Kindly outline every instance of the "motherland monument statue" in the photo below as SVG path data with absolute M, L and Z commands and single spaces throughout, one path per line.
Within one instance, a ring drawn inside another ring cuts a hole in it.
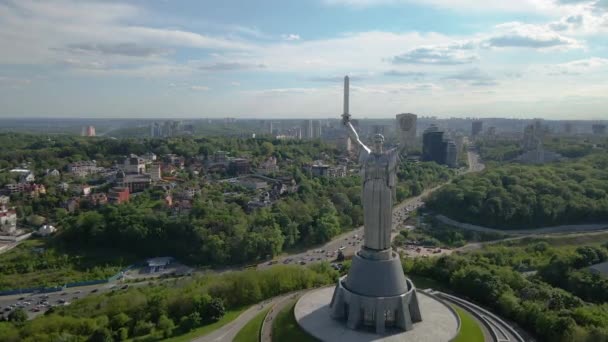
M 394 327 L 404 330 L 413 330 L 413 323 L 422 321 L 415 286 L 404 274 L 399 256 L 391 249 L 392 213 L 401 151 L 405 148 L 405 139 L 401 139 L 400 147 L 384 150 L 384 136 L 377 134 L 373 136 L 371 148 L 363 143 L 350 121 L 351 116 L 348 111 L 349 83 L 348 75 L 344 81 L 344 110 L 342 121 L 352 141 L 359 145 L 360 151 L 361 176 L 363 181 L 362 192 L 362 200 L 364 215 L 364 245 L 353 257 L 349 274 L 338 281 L 330 305 L 332 317 L 336 319 L 346 319 L 348 328 L 353 329 L 367 326 L 374 327 L 375 333 L 384 333 L 387 327 Z M 397 116 L 400 129 L 404 131 L 409 130 L 408 118 Z

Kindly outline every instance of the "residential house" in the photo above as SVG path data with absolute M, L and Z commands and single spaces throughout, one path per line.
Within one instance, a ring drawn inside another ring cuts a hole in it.
M 35 180 L 36 179 L 34 174 L 31 172 L 29 173 L 20 175 L 20 183 L 33 183 Z
M 46 176 L 54 177 L 58 177 L 61 176 L 61 172 L 56 169 L 47 169 L 46 172 Z
M 72 186 L 72 188 L 73 192 L 79 195 L 85 196 L 85 197 L 90 195 L 92 191 L 92 187 L 90 185 L 84 184 L 76 184 Z
M 64 182 L 61 183 L 56 187 L 60 190 L 64 192 L 67 192 L 69 190 L 70 186 L 68 183 Z

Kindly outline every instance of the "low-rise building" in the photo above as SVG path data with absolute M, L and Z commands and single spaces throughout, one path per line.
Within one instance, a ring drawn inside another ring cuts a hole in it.
M 42 184 L 18 183 L 16 184 L 6 184 L 6 188 L 9 193 L 22 193 L 27 195 L 31 197 L 36 197 L 41 194 L 46 194 L 46 187 Z
M 179 168 L 183 168 L 185 164 L 185 158 L 181 156 L 179 156 L 175 154 L 169 154 L 165 156 L 165 161 L 166 159 L 167 163 L 171 164 Z
M 129 188 L 127 187 L 113 187 L 108 193 L 107 197 L 109 202 L 113 204 L 121 204 L 129 201 L 130 195 Z
M 5 234 L 9 235 L 14 233 L 17 229 L 17 215 L 15 210 L 11 208 L 8 208 L 6 204 L 0 204 L 0 234 Z
M 20 183 L 32 183 L 36 180 L 35 175 L 31 172 L 20 176 Z
M 68 183 L 64 182 L 61 183 L 56 187 L 60 190 L 64 192 L 65 192 L 69 191 L 70 185 Z
M 108 199 L 106 194 L 104 193 L 94 193 L 89 197 L 89 201 L 95 206 L 99 206 L 104 205 L 108 203 Z
M 80 161 L 69 164 L 67 168 L 67 171 L 76 176 L 84 177 L 90 174 L 94 174 L 100 171 L 100 167 L 97 167 L 97 162 L 94 160 L 90 161 Z
M 62 174 L 56 169 L 47 169 L 46 172 L 46 176 L 57 177 L 58 177 Z
M 229 170 L 232 174 L 239 175 L 247 174 L 250 173 L 250 164 L 249 160 L 242 158 L 235 158 L 230 161 Z
M 201 194 L 201 189 L 196 187 L 190 187 L 183 189 L 179 194 L 179 198 L 191 200 L 192 199 L 196 196 Z
M 157 182 L 161 180 L 162 178 L 161 168 L 161 164 L 159 163 L 152 163 L 150 166 L 149 172 L 151 179 L 153 182 Z
M 245 177 L 247 178 L 242 178 L 238 180 L 238 184 L 239 184 L 244 187 L 254 190 L 266 189 L 268 187 L 268 183 L 265 181 L 261 179 L 250 177 Z
M 90 185 L 84 184 L 76 184 L 72 186 L 72 189 L 74 193 L 80 195 L 85 196 L 85 197 L 90 195 L 92 191 L 92 187 Z
M 274 173 L 278 171 L 277 161 L 276 157 L 272 156 L 266 160 L 259 165 L 258 170 L 257 168 L 258 173 L 265 174 L 270 174 Z
M 72 197 L 64 202 L 63 205 L 63 206 L 68 212 L 72 213 L 76 211 L 80 208 L 80 198 L 78 197 Z
M 145 165 L 145 160 L 135 155 L 131 155 L 130 157 L 125 159 L 122 167 L 123 171 L 127 174 L 143 174 L 145 171 L 146 166 Z

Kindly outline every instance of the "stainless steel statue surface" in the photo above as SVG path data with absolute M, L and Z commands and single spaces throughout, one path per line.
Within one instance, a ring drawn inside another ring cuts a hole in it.
M 356 131 L 350 122 L 350 116 L 344 114 L 343 122 L 352 141 L 356 142 L 360 147 L 359 162 L 361 166 L 361 175 L 363 180 L 362 201 L 364 212 L 364 246 L 369 249 L 376 250 L 384 250 L 391 247 L 392 212 L 396 184 L 397 170 L 401 148 L 394 148 L 386 151 L 383 149 L 384 137 L 380 134 L 374 135 L 372 148 L 365 145 L 360 139 Z

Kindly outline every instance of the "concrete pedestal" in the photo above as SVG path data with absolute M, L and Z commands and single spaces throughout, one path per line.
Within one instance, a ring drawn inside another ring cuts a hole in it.
M 413 323 L 413 329 L 406 331 L 396 327 L 387 327 L 385 332 L 381 334 L 376 333 L 374 325 L 369 327 L 361 326 L 357 331 L 347 327 L 344 320 L 330 319 L 332 311 L 329 304 L 335 288 L 328 287 L 308 292 L 299 299 L 294 309 L 294 315 L 300 327 L 309 334 L 321 341 L 340 342 L 346 341 L 351 342 L 443 342 L 452 341 L 459 331 L 459 319 L 452 309 L 442 302 L 422 292 L 417 293 L 417 299 L 424 321 Z
M 387 328 L 395 327 L 405 331 L 413 329 L 413 323 L 423 321 L 414 284 L 408 279 L 404 275 L 399 257 L 394 253 L 386 250 L 375 253 L 368 250 L 363 250 L 354 256 L 348 276 L 341 278 L 334 291 L 330 305 L 332 318 L 339 320 L 345 320 L 348 328 L 353 329 L 368 327 L 372 327 L 376 333 L 383 334 Z

